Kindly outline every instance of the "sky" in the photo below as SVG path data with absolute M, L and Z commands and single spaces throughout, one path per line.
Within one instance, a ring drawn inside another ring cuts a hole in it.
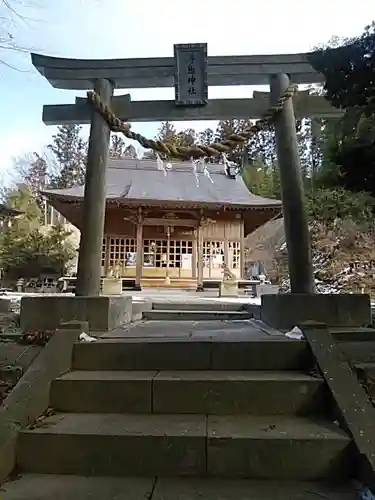
M 309 51 L 316 45 L 327 42 L 332 36 L 349 37 L 362 33 L 364 27 L 375 20 L 375 4 L 371 9 L 369 0 L 340 0 L 318 0 L 307 2 L 300 0 L 256 2 L 248 0 L 234 0 L 228 3 L 221 0 L 157 0 L 10 0 L 15 7 L 16 13 L 5 12 L 0 0 L 0 22 L 5 13 L 17 45 L 25 50 L 18 52 L 0 49 L 0 67 L 0 182 L 9 182 L 14 170 L 14 159 L 34 151 L 41 152 L 51 141 L 57 127 L 47 127 L 41 122 L 43 104 L 56 104 L 73 103 L 76 95 L 84 96 L 84 93 L 54 89 L 31 65 L 30 52 L 69 58 L 105 58 L 172 57 L 174 43 L 208 43 L 208 56 L 292 53 Z M 174 89 L 124 89 L 119 93 L 130 93 L 132 100 L 174 99 Z M 251 96 L 252 87 L 209 88 L 209 98 L 234 98 Z M 132 129 L 150 137 L 155 136 L 160 123 L 134 123 Z M 207 122 L 180 122 L 175 124 L 178 130 L 190 127 L 200 130 L 216 124 Z M 84 126 L 84 134 L 88 134 L 88 126 Z

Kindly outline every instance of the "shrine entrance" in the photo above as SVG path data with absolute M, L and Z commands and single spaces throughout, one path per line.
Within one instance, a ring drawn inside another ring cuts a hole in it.
M 194 272 L 192 259 L 193 253 L 193 239 L 187 240 L 177 240 L 161 238 L 157 239 L 143 239 L 142 277 L 149 278 L 151 277 L 164 278 L 168 275 L 172 278 L 192 278 L 197 276 Z M 105 268 L 105 263 L 106 247 L 109 253 L 107 264 L 107 268 L 113 268 L 119 260 L 123 265 L 122 277 L 134 277 L 136 273 L 137 251 L 136 240 L 132 238 L 123 238 L 116 235 L 105 239 L 102 262 Z M 103 268 L 103 275 L 107 271 Z
M 272 123 L 275 127 L 282 196 L 282 205 L 288 250 L 292 292 L 309 293 L 314 291 L 311 255 L 296 136 L 294 109 L 298 116 L 333 116 L 338 113 L 321 96 L 310 96 L 308 92 L 296 93 L 298 84 L 321 82 L 321 76 L 314 71 L 304 55 L 207 57 L 207 44 L 174 45 L 174 58 L 140 59 L 102 61 L 82 61 L 54 58 L 32 54 L 33 65 L 57 88 L 72 89 L 95 89 L 87 93 L 87 99 L 77 98 L 75 104 L 43 106 L 43 119 L 46 124 L 77 123 L 91 123 L 86 179 L 83 201 L 83 210 L 77 284 L 77 295 L 98 295 L 100 291 L 103 233 L 106 208 L 106 187 L 107 165 L 110 131 L 123 133 L 126 137 L 155 152 L 157 156 L 157 169 L 165 172 L 171 169 L 173 159 L 189 162 L 198 182 L 198 170 L 205 179 L 211 179 L 209 157 L 222 157 L 227 178 L 234 178 L 231 165 L 226 155 L 234 149 L 244 147 L 253 135 Z M 202 208 L 197 211 L 196 244 L 187 237 L 179 240 L 169 228 L 169 233 L 162 236 L 146 236 L 147 226 L 143 209 L 139 206 L 133 238 L 135 251 L 130 253 L 136 267 L 136 281 L 139 285 L 142 276 L 152 271 L 164 276 L 196 273 L 199 287 L 204 277 L 213 278 L 221 276 L 220 265 L 232 263 L 232 272 L 243 267 L 243 235 L 230 241 L 203 235 L 205 214 Z M 220 142 L 181 147 L 149 139 L 132 130 L 129 123 L 140 121 L 215 120 L 250 117 L 259 120 L 247 129 Z M 208 100 L 208 85 L 261 85 L 269 83 L 271 93 L 255 92 L 253 98 Z M 132 101 L 129 95 L 113 96 L 114 88 L 150 88 L 175 87 L 175 99 L 170 101 Z M 224 191 L 215 198 L 218 209 L 227 197 Z M 120 193 L 117 202 L 128 196 Z M 214 183 L 209 191 L 215 192 Z
M 193 241 L 179 240 L 144 240 L 144 257 L 142 274 L 144 278 L 158 276 L 156 277 L 183 278 L 193 278 L 194 272 L 192 266 Z

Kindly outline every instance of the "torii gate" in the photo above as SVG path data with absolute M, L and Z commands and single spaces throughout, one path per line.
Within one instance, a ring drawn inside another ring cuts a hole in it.
M 103 104 L 108 106 L 119 119 L 133 122 L 261 118 L 269 108 L 269 93 L 255 92 L 252 99 L 222 99 L 208 100 L 208 86 L 251 85 L 270 84 L 271 103 L 275 103 L 290 85 L 290 79 L 296 84 L 310 84 L 322 82 L 322 75 L 316 73 L 308 62 L 306 54 L 207 57 L 207 44 L 202 44 L 174 45 L 174 58 L 109 59 L 105 60 L 81 60 L 57 58 L 36 54 L 31 54 L 33 66 L 56 88 L 75 90 L 93 89 Z M 275 119 L 276 142 L 280 174 L 284 221 L 288 251 L 290 279 L 292 292 L 313 293 L 314 287 L 307 219 L 303 198 L 303 189 L 295 126 L 294 103 L 297 117 L 336 117 L 339 113 L 322 97 L 303 92 L 294 99 L 287 101 Z M 47 105 L 43 107 L 43 122 L 48 125 L 68 123 L 91 124 L 88 154 L 76 294 L 89 296 L 100 294 L 100 265 L 106 201 L 106 167 L 109 147 L 110 129 L 104 118 L 91 107 L 86 99 L 76 98 L 75 104 L 61 105 Z M 129 95 L 113 96 L 114 88 L 154 88 L 175 86 L 175 100 L 149 101 L 132 101 Z

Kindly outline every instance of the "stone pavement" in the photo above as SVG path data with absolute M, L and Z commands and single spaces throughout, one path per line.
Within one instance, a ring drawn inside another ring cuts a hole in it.
M 242 340 L 246 341 L 253 340 L 264 340 L 271 339 L 276 335 L 286 339 L 282 333 L 267 328 L 261 323 L 254 320 L 242 320 L 220 321 L 216 320 L 208 321 L 154 321 L 142 321 L 118 328 L 101 336 L 103 338 L 162 338 L 188 340 Z
M 65 500 L 69 499 L 80 500 L 197 500 L 205 499 L 212 500 L 355 500 L 356 496 L 353 490 L 346 485 L 342 486 L 301 482 L 259 481 L 243 480 L 235 481 L 231 480 L 183 478 L 176 479 L 158 478 L 90 477 L 28 474 L 14 482 L 3 485 L 2 499 L 7 500 Z
M 194 303 L 195 301 L 210 303 L 228 303 L 249 304 L 260 305 L 261 301 L 259 297 L 253 298 L 245 295 L 241 295 L 238 297 L 218 297 L 218 290 L 207 290 L 203 292 L 197 292 L 192 290 L 156 288 L 146 288 L 141 291 L 127 291 L 123 293 L 126 295 L 131 295 L 134 301 L 143 301 L 148 300 L 164 302 L 181 302 L 181 301 Z

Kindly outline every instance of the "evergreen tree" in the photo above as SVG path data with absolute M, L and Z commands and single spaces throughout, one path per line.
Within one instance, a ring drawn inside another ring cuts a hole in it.
M 41 223 L 41 217 L 42 215 L 41 208 L 36 198 L 33 194 L 29 186 L 23 183 L 21 183 L 6 192 L 4 201 L 7 206 L 19 210 L 23 213 L 12 221 L 12 234 L 27 234 L 30 232 L 39 228 Z
M 184 147 L 188 147 L 193 146 L 196 142 L 197 137 L 196 134 L 195 130 L 190 128 L 185 130 L 178 133 L 177 134 L 176 142 L 178 146 Z
M 118 159 L 129 158 L 137 158 L 137 153 L 135 147 L 132 145 L 127 145 L 122 136 L 118 135 L 111 135 L 111 143 L 109 151 L 109 157 Z
M 30 187 L 31 191 L 34 195 L 37 195 L 39 191 L 45 188 L 48 182 L 48 166 L 46 160 L 37 153 L 33 152 L 33 160 L 31 163 L 27 173 L 25 179 L 26 184 Z
M 249 162 L 254 162 L 259 159 L 264 166 L 270 167 L 275 164 L 277 159 L 276 151 L 275 132 L 273 124 L 268 124 L 263 130 L 252 136 L 247 145 L 247 157 Z
M 167 143 L 172 144 L 177 146 L 186 147 L 192 146 L 196 141 L 196 133 L 194 129 L 187 129 L 181 132 L 177 132 L 175 126 L 170 122 L 167 121 L 162 123 L 158 131 L 157 136 L 157 140 Z
M 15 159 L 14 166 L 17 173 L 17 184 L 21 184 L 27 186 L 31 193 L 36 199 L 40 207 L 42 204 L 42 199 L 39 193 L 48 186 L 49 180 L 49 170 L 46 158 L 35 152 L 33 152 L 22 157 Z
M 168 143 L 175 144 L 177 140 L 177 132 L 174 126 L 171 122 L 167 121 L 162 123 L 158 130 L 157 135 L 157 140 Z
M 126 146 L 124 139 L 119 135 L 111 135 L 111 143 L 109 151 L 109 157 L 112 158 L 116 158 L 118 159 L 123 158 Z
M 4 202 L 9 206 L 19 210 L 23 213 L 14 219 L 11 226 L 6 231 L 0 232 L 0 264 L 8 278 L 13 279 L 20 277 L 38 276 L 42 272 L 63 272 L 65 267 L 75 254 L 75 250 L 67 238 L 71 234 L 59 226 L 50 228 L 48 232 L 41 231 L 41 210 L 29 186 L 25 184 L 20 184 L 9 190 L 5 193 Z
M 142 159 L 156 160 L 156 155 L 155 151 L 151 150 L 146 150 L 143 154 Z
M 375 87 L 374 83 L 375 69 L 375 22 L 366 27 L 362 35 L 350 39 L 338 40 L 332 40 L 325 46 L 319 48 L 310 54 L 308 58 L 310 63 L 316 70 L 324 75 L 325 79 L 324 89 L 328 100 L 336 107 L 344 109 L 358 107 L 365 109 L 371 113 L 375 110 Z
M 241 132 L 246 128 L 252 124 L 251 120 L 243 120 L 232 119 L 228 120 L 223 120 L 219 121 L 215 134 L 215 141 L 221 141 L 227 139 L 230 135 L 237 134 Z M 242 159 L 243 155 L 244 147 L 243 145 L 238 145 L 228 156 L 229 160 L 235 162 L 239 167 L 242 163 Z M 222 161 L 219 157 L 217 161 Z
M 274 172 L 272 168 L 264 164 L 260 158 L 257 158 L 253 163 L 249 163 L 245 166 L 242 172 L 243 180 L 251 193 L 268 198 L 278 198 L 280 188 L 278 175 Z
M 125 147 L 124 153 L 123 157 L 128 158 L 136 159 L 138 157 L 137 154 L 136 150 L 134 146 L 130 144 Z
M 53 143 L 47 147 L 55 156 L 59 169 L 58 173 L 52 179 L 52 186 L 59 188 L 66 188 L 84 184 L 85 180 L 85 170 L 87 158 L 87 142 L 80 137 L 82 127 L 74 124 L 66 124 L 58 127 L 57 134 L 53 136 Z
M 210 128 L 206 128 L 204 131 L 199 133 L 199 142 L 202 144 L 208 145 L 214 142 L 215 138 L 215 134 L 213 130 Z
M 334 40 L 313 52 L 309 57 L 309 61 L 315 69 L 324 75 L 325 79 L 324 89 L 326 98 L 336 107 L 344 110 L 344 116 L 324 130 L 325 139 L 322 166 L 316 178 L 323 187 L 340 186 L 355 192 L 365 191 L 375 195 L 375 56 L 375 24 L 373 23 L 365 29 L 363 34 L 352 39 Z

